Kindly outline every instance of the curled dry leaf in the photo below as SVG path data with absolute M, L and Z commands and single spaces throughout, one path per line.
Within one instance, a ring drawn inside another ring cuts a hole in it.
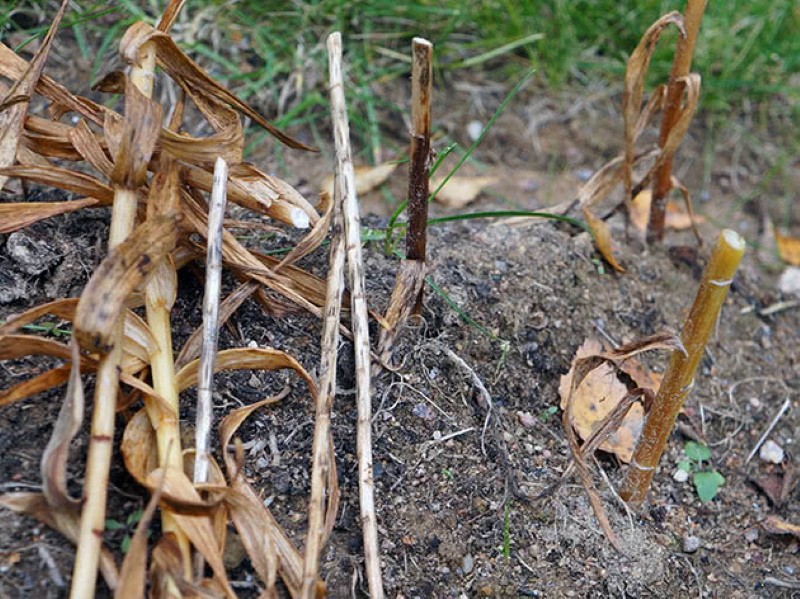
M 377 188 L 388 180 L 391 175 L 397 168 L 399 162 L 388 162 L 373 166 L 362 166 L 354 167 L 355 178 L 356 194 L 360 196 L 369 192 Z M 334 175 L 331 174 L 325 177 L 320 188 L 331 196 L 332 198 L 334 194 Z
M 62 0 L 61 5 L 55 16 L 47 33 L 25 73 L 15 83 L 2 100 L 3 107 L 0 111 L 0 167 L 12 166 L 16 157 L 20 136 L 23 130 L 25 117 L 28 109 L 29 102 L 40 77 L 54 38 L 68 4 L 68 0 Z M 0 190 L 3 188 L 9 175 L 0 175 Z
M 618 378 L 615 367 L 608 363 L 603 363 L 589 373 L 577 387 L 572 399 L 573 425 L 581 439 L 587 439 L 605 418 L 628 393 L 628 387 Z M 629 463 L 643 425 L 644 410 L 641 404 L 636 403 L 629 410 L 619 429 L 613 431 L 598 449 L 616 454 L 624 463 Z M 571 371 L 560 378 L 559 391 L 561 402 L 561 408 L 565 410 L 572 383 L 575 366 L 578 360 L 604 352 L 602 346 L 598 341 L 589 339 L 579 347 L 573 359 Z
M 111 187 L 86 174 L 76 172 L 63 168 L 51 166 L 47 167 L 39 166 L 14 166 L 0 169 L 0 175 L 6 175 L 20 178 L 72 192 L 95 199 L 100 203 L 110 205 L 113 201 L 114 193 Z
M 675 201 L 669 201 L 666 206 L 665 227 L 674 230 L 684 230 L 706 222 L 704 217 L 690 213 L 685 206 Z M 652 199 L 652 189 L 648 187 L 640 191 L 632 201 L 629 207 L 630 221 L 636 231 L 642 234 L 646 233 L 649 221 L 650 207 Z
M 82 346 L 88 349 L 106 354 L 112 347 L 114 325 L 122 310 L 126 299 L 130 292 L 146 280 L 156 267 L 175 246 L 177 229 L 176 218 L 168 216 L 149 219 L 135 229 L 126 240 L 110 252 L 97 268 L 84 289 L 76 310 L 75 333 Z
M 498 178 L 491 176 L 453 176 L 448 180 L 446 184 L 436 195 L 434 199 L 438 202 L 450 208 L 458 209 L 462 208 L 472 202 L 488 187 L 496 183 Z M 444 179 L 432 179 L 429 184 L 430 191 L 431 193 L 437 190 Z
M 595 245 L 605 260 L 618 272 L 626 272 L 616 259 L 613 252 L 613 242 L 607 224 L 601 219 L 595 216 L 586 208 L 584 208 L 583 215 L 592 234 Z
M 622 102 L 625 134 L 625 162 L 623 178 L 626 200 L 631 197 L 632 181 L 632 173 L 634 158 L 634 148 L 636 140 L 649 116 L 642 122 L 642 113 L 651 115 L 654 107 L 650 106 L 643 111 L 642 103 L 645 80 L 653 53 L 660 37 L 665 28 L 672 24 L 678 28 L 682 35 L 686 36 L 681 13 L 674 11 L 661 17 L 652 25 L 647 30 L 627 62 Z M 664 96 L 663 91 L 653 97 Z
M 83 419 L 85 401 L 80 372 L 80 351 L 77 343 L 74 339 L 70 344 L 71 354 L 70 374 L 66 391 L 53 431 L 41 459 L 41 470 L 43 485 L 43 493 L 47 499 L 49 505 L 55 509 L 76 508 L 80 506 L 80 500 L 71 498 L 67 489 L 67 464 L 71 442 L 80 429 Z

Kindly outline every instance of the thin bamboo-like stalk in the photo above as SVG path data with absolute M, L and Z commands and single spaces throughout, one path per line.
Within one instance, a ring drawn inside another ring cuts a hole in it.
M 680 117 L 682 99 L 684 94 L 686 78 L 690 71 L 695 45 L 707 0 L 687 0 L 684 16 L 685 36 L 678 39 L 667 88 L 667 94 L 660 128 L 659 145 L 663 148 L 666 143 L 670 133 Z M 648 242 L 659 242 L 663 240 L 664 233 L 667 196 L 672 187 L 672 156 L 669 156 L 657 170 L 653 178 L 651 208 L 648 230 Z
M 345 193 L 343 203 L 348 269 L 348 278 L 350 283 L 352 324 L 355 350 L 357 395 L 357 450 L 359 466 L 359 493 L 366 575 L 371 599 L 382 599 L 384 595 L 381 574 L 375 510 L 371 437 L 370 343 L 367 322 L 368 315 L 364 287 L 364 275 L 361 248 L 359 208 L 355 188 L 355 178 L 350 149 L 349 130 L 341 67 L 342 44 L 340 32 L 335 32 L 328 37 L 330 93 L 336 151 L 336 175 L 340 180 L 338 184 Z
M 71 597 L 94 598 L 99 558 L 105 526 L 106 500 L 114 436 L 116 403 L 119 390 L 119 376 L 124 330 L 124 316 L 114 326 L 114 342 L 111 351 L 103 357 L 98 365 L 91 430 L 84 486 L 84 501 L 81 519 L 79 538 L 71 585 Z M 117 247 L 127 238 L 135 226 L 138 198 L 137 190 L 123 187 L 116 187 L 109 236 L 109 250 Z M 147 45 L 143 50 L 140 64 L 133 67 L 130 74 L 131 82 L 149 98 L 152 94 L 156 54 L 155 47 Z
M 745 241 L 733 230 L 722 230 L 713 250 L 692 307 L 681 332 L 681 340 L 687 352 L 673 351 L 668 367 L 654 403 L 647 417 L 619 495 L 628 503 L 638 504 L 643 501 L 679 412 L 693 385 L 695 373 L 734 276 L 745 250 Z
M 344 178 L 336 176 L 334 188 L 331 240 L 325 307 L 321 344 L 320 382 L 316 399 L 314 436 L 312 447 L 312 470 L 308 525 L 304 558 L 303 583 L 301 597 L 311 599 L 315 597 L 319 566 L 319 558 L 325 534 L 325 489 L 331 467 L 328 440 L 330 434 L 331 412 L 336 386 L 336 371 L 341 305 L 344 286 L 345 238 L 343 223 L 342 205 L 347 192 Z
M 227 164 L 222 158 L 218 158 L 215 165 L 208 226 L 208 247 L 206 265 L 206 276 L 203 307 L 203 340 L 200 361 L 199 379 L 197 389 L 197 402 L 196 417 L 194 483 L 200 484 L 208 482 L 211 425 L 212 421 L 212 396 L 214 367 L 218 344 L 218 322 L 222 261 L 222 234 L 226 200 L 226 192 L 228 172 Z

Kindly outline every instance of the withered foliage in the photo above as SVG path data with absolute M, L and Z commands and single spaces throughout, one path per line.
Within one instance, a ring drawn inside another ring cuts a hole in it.
M 174 407 L 157 391 L 152 372 L 160 349 L 157 332 L 132 309 L 157 306 L 170 310 L 177 293 L 176 270 L 203 256 L 208 233 L 207 200 L 215 160 L 220 156 L 229 164 L 228 200 L 280 225 L 311 230 L 282 261 L 246 248 L 230 231 L 223 231 L 222 264 L 237 277 L 241 285 L 221 302 L 221 321 L 227 320 L 248 297 L 255 297 L 275 315 L 301 309 L 321 316 L 326 296 L 326 282 L 296 266 L 296 261 L 321 245 L 330 224 L 332 201 L 323 194 L 319 212 L 290 185 L 243 161 L 244 115 L 290 148 L 314 150 L 276 128 L 203 71 L 167 33 L 183 2 L 171 1 L 157 29 L 141 21 L 130 26 L 121 39 L 119 53 L 131 70 L 107 74 L 95 89 L 124 96 L 124 113 L 75 94 L 41 72 L 67 4 L 65 0 L 33 59 L 29 62 L 0 42 L 0 189 L 15 178 L 72 192 L 82 197 L 62 202 L 11 202 L 0 205 L 0 233 L 14 232 L 40 220 L 90 207 L 115 205 L 122 192 L 132 199 L 130 233 L 110 249 L 79 298 L 63 298 L 13 316 L 0 326 L 0 361 L 40 354 L 60 359 L 63 363 L 0 391 L 0 407 L 68 383 L 61 411 L 42 461 L 43 493 L 9 493 L 0 497 L 0 505 L 42 521 L 78 544 L 82 503 L 66 493 L 66 468 L 70 441 L 84 428 L 82 375 L 95 373 L 112 353 L 119 352 L 119 383 L 111 399 L 117 409 L 135 410 L 124 430 L 121 449 L 126 468 L 152 495 L 120 570 L 107 548 L 99 551 L 99 570 L 117 597 L 141 597 L 148 587 L 151 596 L 234 596 L 222 560 L 228 521 L 234 525 L 268 598 L 275 595 L 279 577 L 293 596 L 300 595 L 304 577 L 303 557 L 243 475 L 243 454 L 235 436 L 238 426 L 255 410 L 278 403 L 285 393 L 230 413 L 219 426 L 224 472 L 212 457 L 208 482 L 197 486 L 192 481 L 193 455 L 186 451 L 176 468 L 160 454 L 159 427 L 176 418 Z M 314 380 L 292 356 L 273 348 L 243 348 L 218 352 L 215 369 L 292 370 L 305 384 L 311 399 L 318 393 Z M 153 55 L 158 66 L 183 92 L 176 106 L 159 106 L 132 73 L 144 69 Z M 196 383 L 201 340 L 198 332 L 180 351 L 173 372 L 175 394 Z M 24 334 L 23 327 L 47 316 L 73 323 L 70 343 Z M 338 491 L 335 466 L 330 467 L 325 484 L 328 503 L 322 535 L 326 540 L 334 521 Z M 185 103 L 192 103 L 205 120 L 209 134 L 200 138 L 181 131 Z M 158 510 L 176 528 L 148 545 L 146 529 Z M 48 101 L 47 115 L 28 112 L 35 95 Z M 194 554 L 200 554 L 212 576 L 194 570 Z M 319 579 L 310 589 L 315 596 L 325 595 L 325 584 Z M 327 454 L 333 462 L 333 441 L 327 434 Z

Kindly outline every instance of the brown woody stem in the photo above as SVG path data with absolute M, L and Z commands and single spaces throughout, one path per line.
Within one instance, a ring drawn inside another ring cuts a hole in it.
M 679 119 L 685 87 L 685 77 L 689 74 L 695 45 L 707 0 L 687 0 L 684 18 L 686 37 L 678 37 L 672 68 L 670 73 L 664 110 L 660 128 L 659 145 L 663 148 L 672 129 Z M 663 241 L 664 232 L 667 196 L 672 187 L 671 177 L 672 173 L 672 156 L 669 156 L 656 171 L 653 178 L 651 210 L 648 231 L 648 242 Z
M 695 373 L 726 296 L 734 275 L 745 251 L 745 241 L 733 230 L 722 230 L 713 250 L 694 302 L 681 332 L 681 340 L 686 350 L 685 354 L 679 351 L 673 351 L 668 368 L 653 405 L 647 417 L 631 463 L 619 494 L 625 501 L 636 505 L 643 501 L 679 412 L 694 383 Z

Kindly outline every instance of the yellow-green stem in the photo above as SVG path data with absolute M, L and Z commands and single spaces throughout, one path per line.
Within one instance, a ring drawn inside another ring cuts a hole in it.
M 681 340 L 687 352 L 673 351 L 668 368 L 653 405 L 648 415 L 626 476 L 619 494 L 625 501 L 636 505 L 643 501 L 679 412 L 694 383 L 695 373 L 731 283 L 745 250 L 745 241 L 733 230 L 722 230 L 713 250 L 695 299 L 681 333 Z

